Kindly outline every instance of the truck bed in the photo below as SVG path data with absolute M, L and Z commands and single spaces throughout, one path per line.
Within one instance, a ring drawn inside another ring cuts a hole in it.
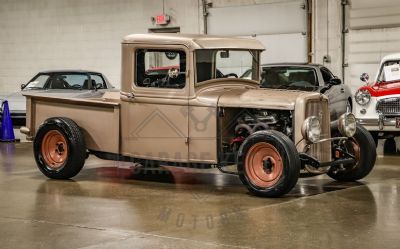
M 27 115 L 26 124 L 27 128 L 26 132 L 29 139 L 33 139 L 39 127 L 46 119 L 54 117 L 66 117 L 72 119 L 80 127 L 85 138 L 86 147 L 90 150 L 114 153 L 119 153 L 120 127 L 120 111 L 119 92 L 115 93 L 111 92 L 106 94 L 101 98 L 84 99 L 74 98 L 65 98 L 54 95 L 49 95 L 25 94 L 27 101 Z

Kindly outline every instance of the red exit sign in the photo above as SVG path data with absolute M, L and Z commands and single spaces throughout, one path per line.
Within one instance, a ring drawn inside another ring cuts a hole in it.
M 155 18 L 155 24 L 160 25 L 165 25 L 169 23 L 170 21 L 170 16 L 165 14 L 161 14 L 163 15 L 157 15 Z

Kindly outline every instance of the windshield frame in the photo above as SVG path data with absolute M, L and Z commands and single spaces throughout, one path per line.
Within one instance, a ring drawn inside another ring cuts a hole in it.
M 400 79 L 398 80 L 391 81 L 387 81 L 382 79 L 384 71 L 385 70 L 383 70 L 386 63 L 393 62 L 398 62 L 399 65 L 400 63 L 400 59 L 389 59 L 391 60 L 387 60 L 382 63 L 379 70 L 378 77 L 377 76 L 376 80 L 378 83 L 382 83 L 399 82 L 400 80 Z
M 245 81 L 256 82 L 258 85 L 260 82 L 260 55 L 263 50 L 251 49 L 246 49 L 240 48 L 242 49 L 228 48 L 217 48 L 213 49 L 198 49 L 194 51 L 193 56 L 194 81 L 194 87 L 200 86 L 207 83 L 217 81 L 225 81 L 228 79 L 233 81 L 231 82 L 238 82 Z M 216 73 L 216 56 L 219 51 L 239 51 L 248 52 L 251 57 L 252 55 L 252 71 L 255 73 L 253 79 L 248 79 L 240 78 L 241 75 L 238 74 L 239 78 L 220 77 L 220 78 L 215 77 Z M 214 57 L 212 62 L 212 70 L 214 74 L 213 78 L 198 82 L 198 78 L 197 59 L 199 51 L 209 51 L 214 50 Z
M 63 90 L 61 89 L 57 89 L 49 88 L 49 81 L 56 75 L 83 75 L 87 76 L 89 80 L 89 84 L 92 84 L 91 83 L 92 75 L 100 77 L 103 81 L 103 89 L 106 89 L 113 88 L 103 74 L 95 72 L 76 72 L 70 71 L 72 72 L 65 71 L 67 72 L 43 72 L 39 73 L 26 83 L 22 90 L 28 91 L 29 90 Z M 29 84 L 34 81 L 38 78 L 44 75 L 49 76 L 42 88 L 35 87 L 31 88 L 29 88 Z M 80 89 L 83 90 L 89 90 L 94 89 L 95 86 L 91 85 L 90 85 L 88 89 Z M 74 89 L 70 88 L 72 89 L 64 89 L 67 90 L 77 90 L 79 89 Z

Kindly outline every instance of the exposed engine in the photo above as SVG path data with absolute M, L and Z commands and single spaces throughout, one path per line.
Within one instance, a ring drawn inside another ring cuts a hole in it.
M 242 142 L 251 134 L 257 131 L 270 129 L 279 131 L 290 137 L 292 136 L 292 111 L 272 110 L 251 109 L 247 109 L 241 113 L 237 119 L 237 123 L 234 129 L 235 134 L 234 138 L 230 141 L 230 146 L 233 152 L 237 150 Z

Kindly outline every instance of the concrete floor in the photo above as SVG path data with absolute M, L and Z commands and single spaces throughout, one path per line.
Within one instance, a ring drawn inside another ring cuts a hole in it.
M 249 195 L 236 176 L 224 175 L 214 170 L 191 170 L 180 168 L 170 168 L 161 172 L 136 172 L 130 164 L 106 161 L 90 157 L 81 173 L 72 180 L 66 181 L 49 180 L 39 172 L 34 161 L 30 143 L 0 144 L 0 248 L 198 248 L 399 248 L 400 238 L 400 156 L 379 156 L 374 172 L 361 182 L 340 184 L 325 176 L 302 178 L 293 191 L 283 198 L 273 199 L 260 198 Z

